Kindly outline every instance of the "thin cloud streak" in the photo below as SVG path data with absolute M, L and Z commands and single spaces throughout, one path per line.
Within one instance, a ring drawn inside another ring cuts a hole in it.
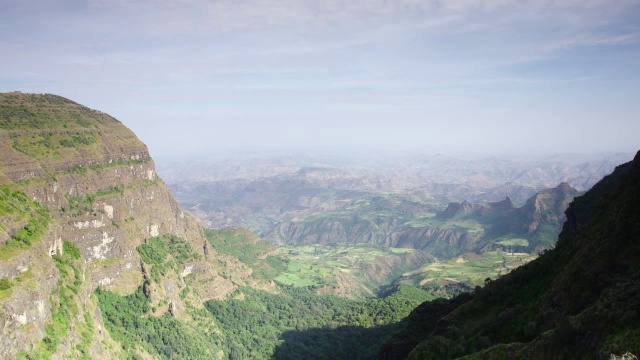
M 115 115 L 134 129 L 153 151 L 165 151 L 188 142 L 173 137 L 192 138 L 193 131 L 226 133 L 216 148 L 240 144 L 249 137 L 254 144 L 268 145 L 269 139 L 277 139 L 281 146 L 296 144 L 316 145 L 320 140 L 281 138 L 282 128 L 296 128 L 292 133 L 303 134 L 324 124 L 345 131 L 333 144 L 364 136 L 361 146 L 377 143 L 419 149 L 426 145 L 413 132 L 438 130 L 442 137 L 429 139 L 440 144 L 460 141 L 446 124 L 470 126 L 486 138 L 465 138 L 466 146 L 485 147 L 502 140 L 497 133 L 516 138 L 526 131 L 540 140 L 551 135 L 539 124 L 543 118 L 547 127 L 558 121 L 566 132 L 595 123 L 606 114 L 608 126 L 599 131 L 589 126 L 583 139 L 564 143 L 554 134 L 553 146 L 583 148 L 594 146 L 631 149 L 637 145 L 627 135 L 640 132 L 637 120 L 640 106 L 630 95 L 640 91 L 640 33 L 636 24 L 640 9 L 639 1 L 569 0 L 564 1 L 372 0 L 257 0 L 235 1 L 184 0 L 173 2 L 156 0 L 24 1 L 0 1 L 0 91 L 54 92 Z M 148 125 L 161 118 L 163 126 L 175 122 L 171 129 Z M 522 142 L 533 152 L 533 142 Z M 247 135 L 255 127 L 259 133 Z

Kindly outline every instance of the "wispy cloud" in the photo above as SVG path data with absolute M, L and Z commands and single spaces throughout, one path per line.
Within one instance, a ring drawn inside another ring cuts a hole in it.
M 258 51 L 257 54 L 261 55 L 284 54 L 305 54 L 339 50 L 371 44 L 377 41 L 373 39 L 351 39 L 353 40 L 341 41 L 336 41 L 324 43 L 310 44 L 302 46 L 279 47 Z
M 550 53 L 567 50 L 578 47 L 601 46 L 615 46 L 633 43 L 640 41 L 640 33 L 636 32 L 632 33 L 611 36 L 583 35 L 557 41 L 544 45 L 541 50 L 546 53 Z
M 564 52 L 579 48 L 590 47 L 612 47 L 632 44 L 640 42 L 640 33 L 636 32 L 632 33 L 609 36 L 586 34 L 540 44 L 534 52 L 526 55 L 517 57 L 508 62 L 511 64 L 526 63 L 547 60 Z
M 145 111 L 171 119 L 218 119 L 223 128 L 228 118 L 258 119 L 271 122 L 258 137 L 278 138 L 277 128 L 295 122 L 299 126 L 320 120 L 357 127 L 370 117 L 407 124 L 443 118 L 457 123 L 476 121 L 489 129 L 501 129 L 502 124 L 539 117 L 565 122 L 567 128 L 579 127 L 583 118 L 595 122 L 597 114 L 606 114 L 621 129 L 628 129 L 640 111 L 637 100 L 630 95 L 640 91 L 637 83 L 640 59 L 640 0 L 351 0 L 79 0 L 0 0 L 0 89 L 60 93 L 99 109 L 124 113 L 122 120 L 141 125 L 150 120 Z M 386 133 L 370 134 L 372 141 L 384 142 Z M 228 129 L 230 143 L 243 140 Z M 406 135 L 399 127 L 393 135 L 399 139 Z M 143 140 L 150 126 L 139 126 Z M 615 103 L 616 114 L 610 116 L 606 110 Z M 611 125 L 611 138 L 628 136 L 616 133 Z M 237 130 L 247 132 L 247 125 Z
M 88 0 L 87 7 L 95 11 L 95 15 L 111 18 L 125 18 L 133 21 L 127 26 L 158 35 L 177 34 L 208 34 L 216 31 L 227 32 L 239 29 L 253 29 L 269 27 L 296 26 L 305 30 L 379 21 L 385 17 L 398 16 L 420 18 L 424 24 L 437 25 L 442 21 L 451 21 L 452 17 L 468 15 L 478 18 L 500 16 L 510 12 L 535 13 L 542 13 L 553 18 L 554 12 L 571 11 L 581 13 L 624 8 L 627 4 L 634 4 L 636 0 L 619 0 L 614 3 L 606 0 L 533 0 L 529 1 L 511 0 L 489 0 L 479 1 L 457 0 L 355 0 L 349 1 L 327 0 L 261 0 L 245 1 L 223 0 L 184 0 L 175 2 L 160 0 Z

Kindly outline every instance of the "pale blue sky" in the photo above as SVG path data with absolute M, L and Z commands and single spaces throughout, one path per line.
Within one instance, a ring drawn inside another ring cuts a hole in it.
M 375 150 L 395 151 L 500 153 L 638 151 L 640 143 L 640 2 L 587 0 L 537 1 L 302 0 L 194 0 L 164 1 L 152 0 L 24 1 L 0 0 L 0 91 L 46 92 L 58 94 L 115 116 L 138 134 L 155 156 L 164 156 L 179 148 L 181 153 L 200 152 L 223 153 L 242 148 L 294 150 L 306 149 Z

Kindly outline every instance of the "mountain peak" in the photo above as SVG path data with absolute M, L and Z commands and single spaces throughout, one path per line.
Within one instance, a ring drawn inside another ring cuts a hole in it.
M 477 288 L 472 298 L 450 300 L 445 304 L 438 304 L 439 313 L 425 313 L 425 309 L 437 308 L 435 303 L 426 302 L 410 314 L 408 327 L 385 344 L 379 358 L 388 359 L 429 359 L 466 357 L 471 359 L 490 358 L 607 358 L 630 351 L 637 353 L 640 327 L 637 311 L 640 305 L 640 269 L 638 261 L 640 254 L 640 213 L 637 206 L 640 201 L 640 152 L 633 161 L 619 166 L 584 195 L 576 198 L 567 211 L 568 218 L 555 249 L 550 250 L 537 259 L 494 281 L 488 282 L 484 288 Z

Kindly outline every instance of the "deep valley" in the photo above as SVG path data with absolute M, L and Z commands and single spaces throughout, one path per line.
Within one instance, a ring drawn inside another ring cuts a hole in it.
M 254 158 L 219 162 L 162 164 L 160 178 L 146 146 L 117 119 L 62 97 L 49 94 L 2 93 L 0 99 L 0 358 L 14 359 L 486 359 L 549 358 L 603 359 L 629 352 L 640 355 L 639 240 L 640 155 L 620 154 L 578 159 L 510 160 L 491 158 L 465 160 L 437 155 L 360 161 L 310 158 Z

